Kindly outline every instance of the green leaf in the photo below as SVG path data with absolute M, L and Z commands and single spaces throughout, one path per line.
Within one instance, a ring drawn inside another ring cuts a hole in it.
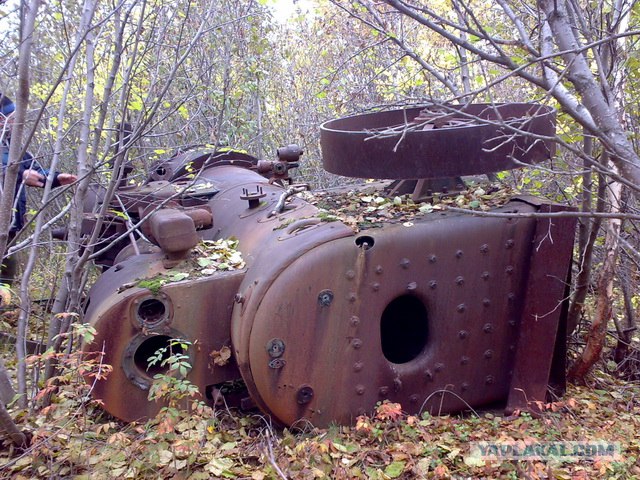
M 198 257 L 197 262 L 200 267 L 206 267 L 210 266 L 213 261 L 211 258 L 205 257 L 203 258 L 199 258 Z
M 214 458 L 205 467 L 208 472 L 216 476 L 223 475 L 225 472 L 228 473 L 228 470 L 232 467 L 234 463 L 232 459 L 226 458 Z
M 171 451 L 167 450 L 161 450 L 159 453 L 158 466 L 161 466 L 169 464 L 172 460 L 173 458 L 173 454 Z
M 385 468 L 384 473 L 390 478 L 397 478 L 403 473 L 405 466 L 405 462 L 397 461 L 390 464 Z
M 134 100 L 129 103 L 129 109 L 132 110 L 137 111 L 141 111 L 143 107 L 143 105 L 142 101 L 138 100 Z

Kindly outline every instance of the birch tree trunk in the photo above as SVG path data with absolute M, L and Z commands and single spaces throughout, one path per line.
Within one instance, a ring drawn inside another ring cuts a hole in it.
M 601 356 L 605 345 L 608 326 L 613 317 L 614 291 L 614 281 L 616 277 L 622 219 L 613 218 L 606 221 L 605 239 L 603 264 L 598 276 L 596 298 L 596 310 L 587 337 L 587 344 L 579 358 L 571 366 L 568 373 L 568 380 L 578 383 L 584 383 L 585 377 Z M 619 64 L 627 47 L 625 38 L 621 36 L 609 45 L 604 45 L 599 59 L 602 66 L 611 65 L 610 70 L 603 72 L 607 88 L 603 91 L 610 96 L 605 99 L 617 116 L 618 123 L 624 126 L 624 118 L 620 112 L 624 112 L 624 99 L 625 77 L 623 68 Z M 613 10 L 610 16 L 609 29 L 612 36 L 626 32 L 629 14 L 624 0 L 614 2 Z M 614 182 L 608 186 L 606 192 L 610 213 L 621 213 L 623 188 L 620 183 Z M 612 158 L 612 162 L 620 169 L 619 162 Z

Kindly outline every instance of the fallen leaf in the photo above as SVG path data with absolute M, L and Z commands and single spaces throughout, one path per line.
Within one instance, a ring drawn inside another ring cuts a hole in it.
M 228 364 L 230 360 L 231 356 L 231 350 L 228 346 L 224 346 L 219 350 L 214 350 L 210 352 L 210 357 L 215 365 L 220 366 L 224 366 Z
M 391 478 L 397 478 L 403 473 L 405 466 L 405 462 L 398 461 L 390 464 L 386 467 L 384 471 L 385 475 Z

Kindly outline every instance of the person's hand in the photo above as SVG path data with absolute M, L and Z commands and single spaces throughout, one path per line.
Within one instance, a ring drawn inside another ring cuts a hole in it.
M 25 185 L 35 187 L 44 187 L 46 179 L 42 174 L 35 170 L 30 169 L 24 171 L 23 176 L 23 181 Z
M 57 177 L 58 182 L 62 185 L 68 185 L 73 183 L 77 181 L 77 176 L 72 174 L 66 173 L 59 173 Z

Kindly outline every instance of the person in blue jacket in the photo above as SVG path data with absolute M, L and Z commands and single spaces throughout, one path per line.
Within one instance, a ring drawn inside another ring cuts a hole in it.
M 14 210 L 9 235 L 9 243 L 13 240 L 18 232 L 23 228 L 27 205 L 26 192 L 24 186 L 44 187 L 49 172 L 41 167 L 28 151 L 23 157 L 20 166 L 18 180 L 14 194 Z M 3 172 L 8 163 L 12 124 L 15 105 L 9 98 L 0 93 L 0 131 L 2 164 Z M 15 256 L 3 259 L 0 275 L 0 283 L 11 285 L 16 273 L 17 263 Z M 76 175 L 56 172 L 53 182 L 52 187 L 71 184 L 77 180 Z

